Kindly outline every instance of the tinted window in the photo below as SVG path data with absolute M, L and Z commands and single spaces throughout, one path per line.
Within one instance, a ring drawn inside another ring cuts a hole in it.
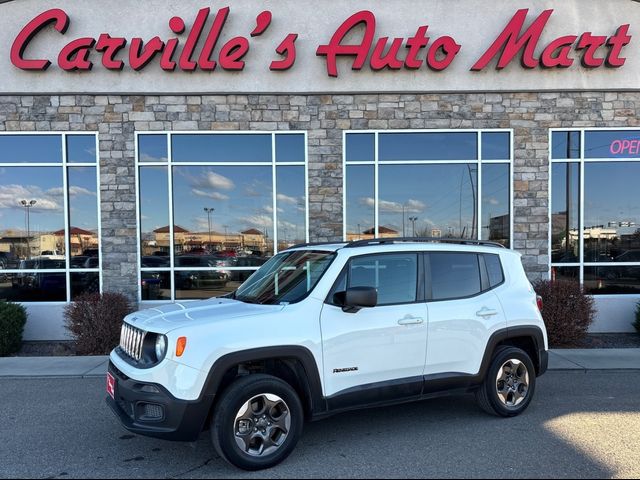
M 464 253 L 432 253 L 430 255 L 432 294 L 434 300 L 441 300 L 466 297 L 478 294 L 481 290 L 481 284 L 479 267 L 477 255 Z
M 392 255 L 381 255 L 361 257 L 352 260 L 349 267 L 349 287 L 363 286 L 378 288 L 378 305 L 385 305 L 414 302 L 416 298 L 417 284 L 417 254 L 394 254 Z
M 492 288 L 500 284 L 504 281 L 504 278 L 502 269 L 500 259 L 498 255 L 486 254 L 484 257 L 489 279 L 490 287 Z

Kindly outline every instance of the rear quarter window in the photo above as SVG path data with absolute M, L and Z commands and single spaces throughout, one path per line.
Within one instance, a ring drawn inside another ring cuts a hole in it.
M 487 269 L 488 278 L 490 288 L 494 288 L 504 282 L 504 275 L 499 255 L 491 254 L 484 254 L 484 258 Z

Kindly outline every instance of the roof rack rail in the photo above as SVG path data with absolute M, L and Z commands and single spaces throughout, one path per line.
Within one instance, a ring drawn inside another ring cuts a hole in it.
M 328 241 L 326 242 L 314 242 L 297 244 L 289 247 L 285 250 L 315 246 L 334 245 L 348 243 L 344 241 Z
M 447 243 L 465 245 L 489 246 L 493 247 L 506 248 L 505 246 L 496 242 L 478 240 L 435 237 L 384 237 L 382 238 L 377 238 L 354 241 L 347 244 L 344 248 L 352 248 L 373 245 L 379 245 L 399 243 Z

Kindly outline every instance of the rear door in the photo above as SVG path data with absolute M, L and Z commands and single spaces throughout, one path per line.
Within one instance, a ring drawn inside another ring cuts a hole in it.
M 427 358 L 425 369 L 425 375 L 448 373 L 477 374 L 479 370 L 488 340 L 495 331 L 506 327 L 506 320 L 501 304 L 493 289 L 503 283 L 504 279 L 498 255 L 492 255 L 463 252 L 432 252 L 426 256 L 425 262 L 427 273 L 427 293 L 429 317 Z

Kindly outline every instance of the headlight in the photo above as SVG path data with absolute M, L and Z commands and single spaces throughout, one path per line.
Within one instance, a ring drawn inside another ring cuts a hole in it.
M 156 339 L 155 346 L 155 351 L 157 362 L 159 362 L 165 357 L 167 350 L 167 340 L 165 336 L 158 334 Z

